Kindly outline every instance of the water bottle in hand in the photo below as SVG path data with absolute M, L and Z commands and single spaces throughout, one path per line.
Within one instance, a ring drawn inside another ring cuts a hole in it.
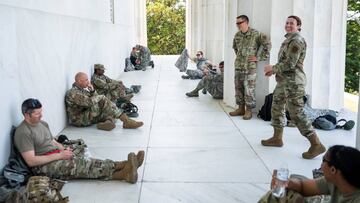
M 276 178 L 274 188 L 272 189 L 272 193 L 275 197 L 280 198 L 281 198 L 285 195 L 287 182 L 288 182 L 289 172 L 289 170 L 285 167 L 281 167 L 283 168 L 278 169 L 276 173 Z

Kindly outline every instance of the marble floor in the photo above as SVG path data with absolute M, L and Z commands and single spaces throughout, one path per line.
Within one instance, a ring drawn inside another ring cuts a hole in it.
M 321 157 L 311 160 L 305 160 L 301 158 L 301 153 L 308 148 L 308 141 L 301 137 L 295 128 L 285 128 L 284 147 L 276 149 L 263 147 L 259 144 L 261 139 L 269 137 L 273 131 L 269 123 L 255 118 L 249 121 L 245 121 L 238 117 L 232 118 L 227 113 L 232 110 L 219 100 L 214 100 L 208 95 L 200 94 L 200 98 L 187 98 L 184 93 L 194 88 L 198 81 L 194 80 L 184 80 L 180 78 L 181 74 L 174 66 L 176 56 L 154 56 L 156 68 L 143 71 L 123 73 L 120 77 L 126 85 L 137 84 L 142 85 L 141 92 L 134 97 L 133 102 L 140 108 L 138 120 L 142 120 L 145 124 L 142 128 L 134 130 L 122 129 L 120 122 L 116 123 L 118 127 L 110 132 L 100 131 L 93 126 L 86 128 L 67 127 L 61 133 L 67 135 L 71 138 L 83 138 L 90 148 L 91 153 L 94 157 L 118 160 L 126 159 L 128 153 L 132 151 L 146 150 L 146 157 L 144 163 L 139 169 L 139 179 L 136 185 L 118 181 L 97 181 L 81 180 L 69 181 L 63 189 L 62 193 L 70 198 L 71 202 L 79 203 L 83 202 L 106 203 L 118 202 L 131 203 L 135 202 L 146 203 L 168 203 L 183 202 L 200 203 L 239 202 L 250 203 L 255 202 L 268 190 L 272 170 L 285 164 L 292 173 L 302 174 L 311 177 L 311 170 L 320 166 L 321 162 Z M 335 130 L 330 132 L 324 131 L 317 131 L 322 141 L 328 146 L 336 144 L 355 145 L 355 128 L 351 131 Z M 354 119 L 355 115 L 345 110 L 341 112 L 342 117 Z

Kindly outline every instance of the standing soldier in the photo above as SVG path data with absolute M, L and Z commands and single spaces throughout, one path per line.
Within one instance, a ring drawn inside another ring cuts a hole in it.
M 283 134 L 283 128 L 285 125 L 285 105 L 287 105 L 292 120 L 299 130 L 301 134 L 309 140 L 311 145 L 307 152 L 302 153 L 302 157 L 305 159 L 311 159 L 327 151 L 320 141 L 312 126 L 312 124 L 304 112 L 304 101 L 306 81 L 306 76 L 303 68 L 303 64 L 306 53 L 306 43 L 304 38 L 300 35 L 299 31 L 301 31 L 301 19 L 296 16 L 289 16 L 286 21 L 285 27 L 286 35 L 285 34 L 286 39 L 281 46 L 278 57 L 278 63 L 274 65 L 267 65 L 264 70 L 265 75 L 269 77 L 274 73 L 277 83 L 273 95 L 273 99 L 271 112 L 272 118 L 272 124 L 274 128 L 274 135 L 269 139 L 260 141 L 265 146 L 279 147 L 283 146 L 282 138 Z
M 86 73 L 80 72 L 75 75 L 75 82 L 70 90 L 67 91 L 65 99 L 66 109 L 70 124 L 79 127 L 90 126 L 88 125 L 97 124 L 97 129 L 105 130 L 109 131 L 116 127 L 115 123 L 115 119 L 120 119 L 123 123 L 123 128 L 127 128 L 134 129 L 142 126 L 144 122 L 138 122 L 131 119 L 127 117 L 127 115 L 120 110 L 116 106 L 113 102 L 103 95 L 98 95 L 89 81 Z
M 233 48 L 235 52 L 236 56 L 235 65 L 235 92 L 236 102 L 239 107 L 235 111 L 228 113 L 232 116 L 243 116 L 243 120 L 248 120 L 252 118 L 252 108 L 256 107 L 255 92 L 256 79 L 257 67 L 257 61 L 260 60 L 260 61 L 267 60 L 269 56 L 269 52 L 271 48 L 271 44 L 268 37 L 264 34 L 256 30 L 249 27 L 249 18 L 245 15 L 241 15 L 237 17 L 236 23 L 239 30 L 235 35 L 233 42 Z
M 104 76 L 105 69 L 103 64 L 95 64 L 94 67 L 94 74 L 92 75 L 91 82 L 93 85 L 98 94 L 103 95 L 104 95 L 113 102 L 116 102 L 118 98 L 123 98 L 129 101 L 133 96 L 132 94 L 126 94 L 126 88 L 122 82 L 123 81 L 119 81 L 111 79 L 105 75 Z

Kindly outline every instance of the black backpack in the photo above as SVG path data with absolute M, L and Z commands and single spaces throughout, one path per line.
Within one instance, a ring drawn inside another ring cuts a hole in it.
M 271 119 L 271 111 L 273 96 L 272 92 L 271 94 L 267 95 L 265 98 L 265 102 L 263 106 L 261 108 L 257 116 L 259 118 L 263 119 L 265 121 L 270 121 Z
M 132 117 L 138 117 L 138 107 L 134 104 L 125 99 L 121 98 L 118 98 L 116 102 L 116 106 L 124 112 L 127 116 Z

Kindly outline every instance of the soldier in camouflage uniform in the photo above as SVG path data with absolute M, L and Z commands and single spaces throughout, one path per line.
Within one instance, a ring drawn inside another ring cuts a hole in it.
M 145 71 L 147 66 L 152 66 L 150 67 L 154 68 L 154 63 L 151 59 L 151 53 L 149 48 L 141 45 L 137 45 L 134 47 L 135 53 L 132 52 L 132 56 L 135 57 L 135 69 L 137 70 L 141 70 Z
M 128 160 L 118 162 L 110 160 L 104 160 L 89 158 L 85 157 L 83 153 L 79 153 L 75 154 L 71 148 L 66 148 L 54 139 L 47 123 L 41 120 L 42 116 L 42 105 L 37 99 L 26 99 L 22 105 L 22 112 L 24 116 L 24 121 L 20 124 L 16 130 L 14 138 L 14 143 L 16 147 L 21 154 L 27 164 L 31 169 L 35 175 L 45 175 L 51 178 L 65 179 L 85 179 L 124 180 L 130 183 L 135 183 L 137 180 L 137 170 L 142 164 L 144 157 L 144 152 L 140 151 L 136 156 L 134 153 L 128 153 Z
M 191 97 L 198 97 L 199 95 L 198 93 L 201 89 L 205 95 L 207 91 L 208 92 L 216 99 L 222 99 L 223 97 L 223 82 L 224 74 L 223 76 L 224 67 L 224 63 L 223 61 L 219 63 L 219 68 L 221 73 L 214 72 L 210 71 L 205 71 L 205 75 L 194 90 L 190 92 L 186 93 L 186 96 Z
M 119 81 L 111 79 L 105 75 L 104 74 L 105 70 L 104 65 L 100 64 L 95 64 L 94 67 L 94 74 L 92 75 L 91 82 L 95 89 L 98 94 L 103 95 L 104 95 L 113 102 L 116 102 L 118 98 L 123 98 L 129 101 L 134 96 L 131 94 L 126 95 L 126 88 L 122 81 Z
M 273 95 L 273 100 L 271 112 L 272 118 L 272 124 L 274 128 L 274 135 L 269 139 L 261 141 L 262 145 L 266 146 L 281 147 L 283 144 L 282 140 L 283 132 L 283 128 L 285 125 L 285 106 L 287 105 L 291 118 L 303 136 L 309 140 L 311 145 L 307 152 L 302 153 L 302 157 L 306 159 L 311 159 L 325 152 L 325 148 L 321 143 L 309 120 L 304 112 L 304 101 L 303 97 L 305 96 L 306 76 L 303 68 L 303 64 L 306 53 L 306 44 L 305 39 L 301 36 L 299 32 L 301 29 L 301 19 L 296 16 L 289 16 L 286 21 L 285 30 L 287 34 L 285 35 L 286 39 L 281 46 L 278 57 L 278 63 L 272 66 L 270 65 L 265 66 L 265 75 L 269 77 L 273 74 L 275 74 L 277 83 Z
M 204 76 L 204 70 L 208 68 L 209 66 L 216 67 L 216 65 L 213 65 L 212 62 L 205 58 L 202 51 L 198 51 L 196 55 L 196 57 L 192 58 L 188 57 L 190 60 L 196 63 L 197 69 L 195 70 L 186 69 L 186 75 L 183 75 L 182 78 L 185 79 L 202 79 Z
M 67 91 L 65 99 L 67 113 L 69 120 L 69 124 L 79 127 L 88 126 L 93 124 L 97 124 L 97 128 L 103 130 L 109 131 L 116 127 L 115 123 L 115 119 L 120 119 L 123 123 L 123 128 L 137 128 L 143 125 L 143 122 L 138 122 L 128 118 L 121 110 L 117 108 L 113 102 L 103 95 L 98 95 L 89 81 L 86 73 L 78 72 L 75 77 L 75 82 L 70 90 Z
M 243 120 L 248 120 L 252 118 L 252 110 L 256 105 L 255 93 L 257 66 L 257 61 L 267 60 L 269 56 L 269 52 L 271 48 L 271 44 L 269 38 L 264 34 L 254 29 L 250 28 L 248 24 L 249 20 L 246 15 L 242 15 L 237 17 L 236 23 L 239 29 L 239 30 L 235 35 L 233 42 L 233 48 L 235 52 L 236 56 L 235 65 L 235 92 L 236 102 L 239 107 L 235 111 L 228 113 L 232 116 L 243 116 Z

